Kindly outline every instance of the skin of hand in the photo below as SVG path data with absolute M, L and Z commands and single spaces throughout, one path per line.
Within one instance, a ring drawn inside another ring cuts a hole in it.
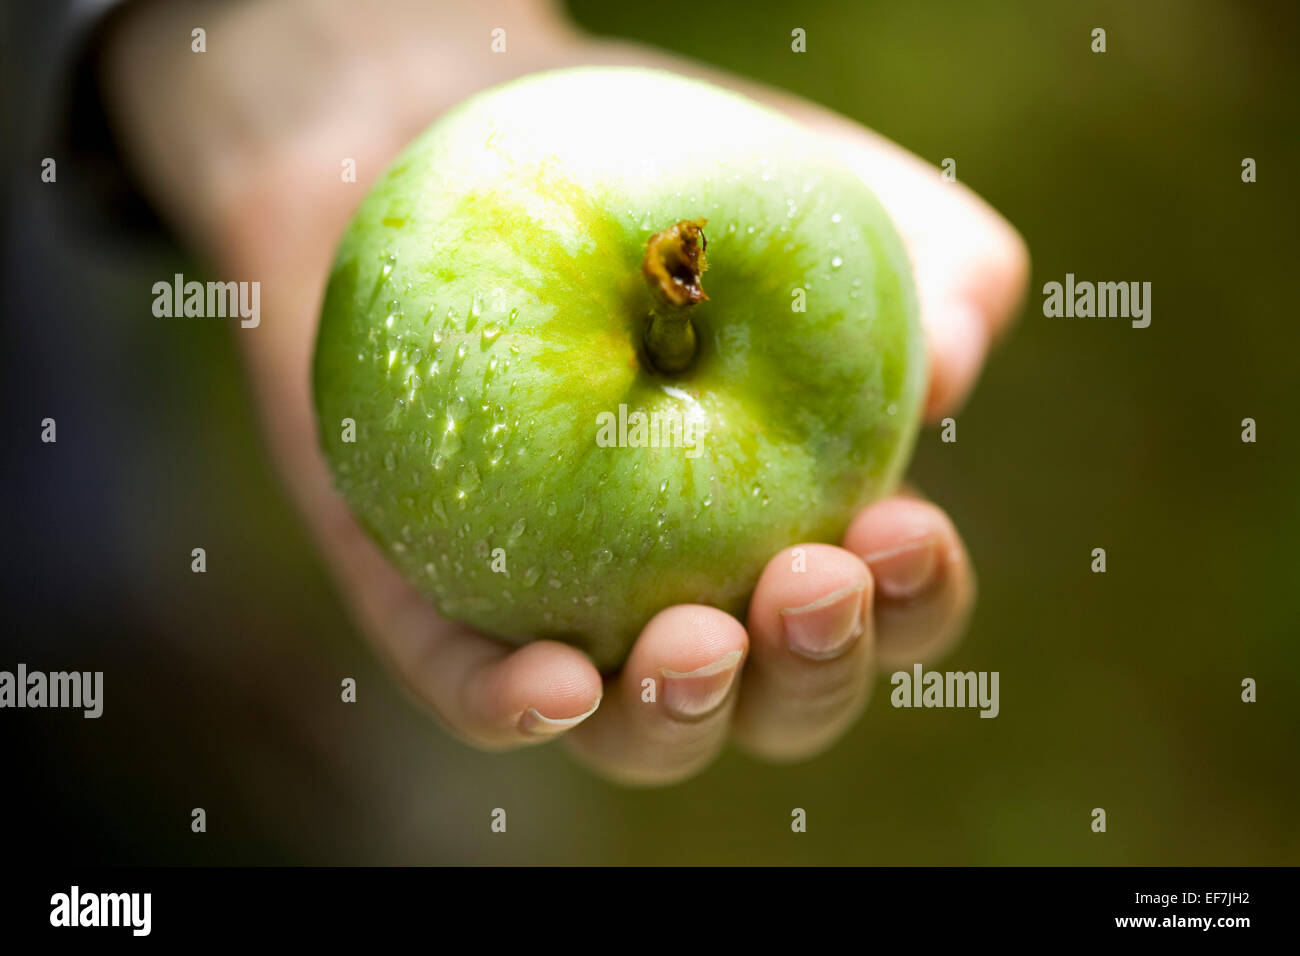
M 606 681 L 576 648 L 543 640 L 515 650 L 440 615 L 383 557 L 334 490 L 319 444 L 310 398 L 310 364 L 321 299 L 338 238 L 371 182 L 401 147 L 449 107 L 476 91 L 528 72 L 586 63 L 660 66 L 736 89 L 794 116 L 860 173 L 890 213 L 912 257 L 932 367 L 925 414 L 931 422 L 956 411 L 973 384 L 989 346 L 1020 306 L 1028 278 L 1027 248 L 1013 228 L 961 184 L 943 181 L 936 169 L 857 124 L 805 101 L 642 47 L 583 36 L 543 2 L 333 4 L 301 0 L 272 0 L 257 4 L 143 4 L 127 11 L 106 37 L 101 76 L 116 132 L 139 179 L 176 230 L 228 280 L 261 282 L 263 320 L 259 328 L 237 331 L 269 450 L 358 624 L 413 695 L 464 741 L 493 751 L 563 738 L 583 763 L 625 784 L 658 785 L 687 779 L 709 765 L 730 738 L 752 754 L 778 761 L 806 758 L 828 748 L 864 711 L 877 667 L 907 667 L 945 653 L 958 639 L 975 597 L 974 571 L 957 531 L 942 510 L 908 493 L 877 502 L 855 516 L 839 545 L 805 544 L 806 573 L 793 573 L 790 548 L 766 565 L 743 622 L 707 606 L 671 606 L 647 624 L 622 672 Z M 507 29 L 508 54 L 489 51 L 494 27 Z M 207 53 L 191 52 L 191 29 L 205 28 Z M 642 679 L 658 681 L 658 702 L 642 703 Z M 341 182 L 342 159 L 355 159 L 359 182 Z

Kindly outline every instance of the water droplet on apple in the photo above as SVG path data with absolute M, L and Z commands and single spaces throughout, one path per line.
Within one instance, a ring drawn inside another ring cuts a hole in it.
M 526 587 L 531 587 L 535 585 L 540 578 L 541 572 L 539 568 L 535 567 L 530 567 L 525 572 L 523 576 L 523 582 Z
M 558 508 L 555 502 L 551 502 L 548 506 L 547 511 L 547 517 L 555 517 L 558 512 Z
M 481 332 L 481 348 L 485 350 L 491 347 L 501 333 L 502 329 L 497 323 L 490 321 L 483 326 Z
M 713 502 L 713 496 L 711 492 L 705 495 L 705 497 L 702 502 L 704 507 L 710 507 Z
M 837 255 L 831 259 L 831 267 L 834 269 L 839 269 L 843 264 L 843 258 Z
M 462 496 L 478 489 L 481 484 L 481 478 L 477 469 L 473 462 L 468 462 L 463 466 L 458 477 L 457 486 Z
M 467 316 L 465 330 L 467 332 L 471 331 L 482 314 L 482 305 L 480 296 L 475 295 L 472 302 Z
M 596 553 L 596 560 L 598 564 L 609 564 L 613 559 L 613 553 L 608 549 L 602 549 Z
M 385 453 L 383 461 L 385 469 L 391 472 L 396 469 L 396 459 L 394 454 L 391 450 Z
M 522 517 L 513 523 L 509 533 L 509 540 L 514 541 L 522 536 L 526 528 L 526 519 Z
M 831 222 L 837 224 L 842 221 L 842 217 L 840 213 L 836 213 L 831 216 Z
M 552 578 L 548 580 L 548 585 L 553 589 L 560 589 L 562 586 L 562 582 L 556 578 Z

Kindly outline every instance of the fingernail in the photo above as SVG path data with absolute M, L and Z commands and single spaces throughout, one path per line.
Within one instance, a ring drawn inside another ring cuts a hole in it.
M 862 633 L 862 606 L 865 587 L 866 583 L 844 587 L 804 606 L 780 609 L 787 642 L 791 650 L 812 660 L 826 660 L 841 656 L 848 650 Z
M 574 717 L 566 718 L 552 718 L 544 716 L 534 708 L 528 708 L 521 717 L 519 723 L 520 731 L 530 736 L 541 737 L 555 736 L 579 724 L 596 712 L 602 700 L 599 696 L 590 709 L 586 712 Z
M 742 655 L 739 649 L 727 654 L 718 660 L 688 672 L 680 672 L 665 668 L 661 672 L 664 679 L 664 707 L 677 718 L 696 719 L 716 710 L 727 697 L 735 678 Z
M 894 547 L 865 555 L 863 559 L 870 569 L 876 582 L 877 590 L 882 596 L 894 599 L 907 599 L 917 596 L 929 587 L 935 578 L 939 563 L 937 541 L 934 535 L 925 535 Z

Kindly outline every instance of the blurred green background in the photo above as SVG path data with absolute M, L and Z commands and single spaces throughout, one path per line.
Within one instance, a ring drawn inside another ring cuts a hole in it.
M 489 757 L 456 744 L 400 693 L 349 623 L 260 449 L 231 336 L 218 324 L 163 325 L 133 314 L 118 349 L 149 370 L 127 398 L 150 415 L 151 453 L 124 453 L 114 521 L 130 580 L 118 595 L 128 619 L 82 623 L 123 634 L 119 646 L 103 650 L 110 676 L 112 722 L 5 717 L 29 736 L 30 800 L 76 826 L 63 836 L 83 858 L 116 862 L 916 864 L 1300 864 L 1300 657 L 1294 598 L 1300 587 L 1295 297 L 1285 289 L 1297 263 L 1297 7 L 1208 2 L 1082 3 L 663 1 L 653 8 L 582 0 L 569 9 L 590 31 L 641 40 L 804 95 L 868 124 L 934 163 L 954 157 L 958 175 L 1023 231 L 1035 261 L 1029 301 L 1016 329 L 991 358 L 952 445 L 924 432 L 911 476 L 962 528 L 980 576 L 981 597 L 966 640 L 938 668 L 1001 672 L 1001 716 L 982 721 L 973 710 L 893 710 L 885 675 L 863 721 L 826 756 L 790 767 L 767 766 L 731 751 L 699 779 L 667 790 L 625 791 L 592 778 L 555 747 Z M 1122 320 L 1043 318 L 1041 286 L 1070 272 L 1080 279 L 1152 282 L 1152 325 L 1140 331 Z M 208 547 L 208 575 L 192 576 L 183 557 L 197 541 Z M 11 645 L 31 661 L 41 640 L 35 623 Z M 337 703 L 341 677 L 358 678 L 359 703 Z M 192 806 L 208 809 L 209 834 L 189 833 Z M 494 807 L 508 810 L 508 834 L 489 833 Z M 807 30 L 808 54 L 789 52 L 793 27 Z M 1092 548 L 1107 549 L 1108 573 L 1090 573 Z M 1239 440 L 1244 417 L 1258 420 L 1258 444 Z M 1242 678 L 1258 681 L 1258 703 L 1240 702 Z M 1092 28 L 1107 29 L 1108 52 L 1089 51 Z M 793 807 L 808 811 L 808 833 L 790 832 Z M 1090 831 L 1092 808 L 1107 809 L 1108 833 Z M 1258 183 L 1241 182 L 1242 158 L 1258 161 Z

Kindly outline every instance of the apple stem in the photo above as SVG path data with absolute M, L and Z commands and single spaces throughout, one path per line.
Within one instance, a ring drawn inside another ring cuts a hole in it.
M 707 267 L 705 253 L 707 242 L 702 229 L 708 220 L 682 220 L 649 238 L 642 264 L 642 272 L 650 288 L 654 304 L 644 338 L 646 352 L 655 369 L 663 373 L 681 372 L 690 365 L 696 353 L 697 339 L 690 313 L 694 306 L 708 298 L 700 284 L 701 275 Z

